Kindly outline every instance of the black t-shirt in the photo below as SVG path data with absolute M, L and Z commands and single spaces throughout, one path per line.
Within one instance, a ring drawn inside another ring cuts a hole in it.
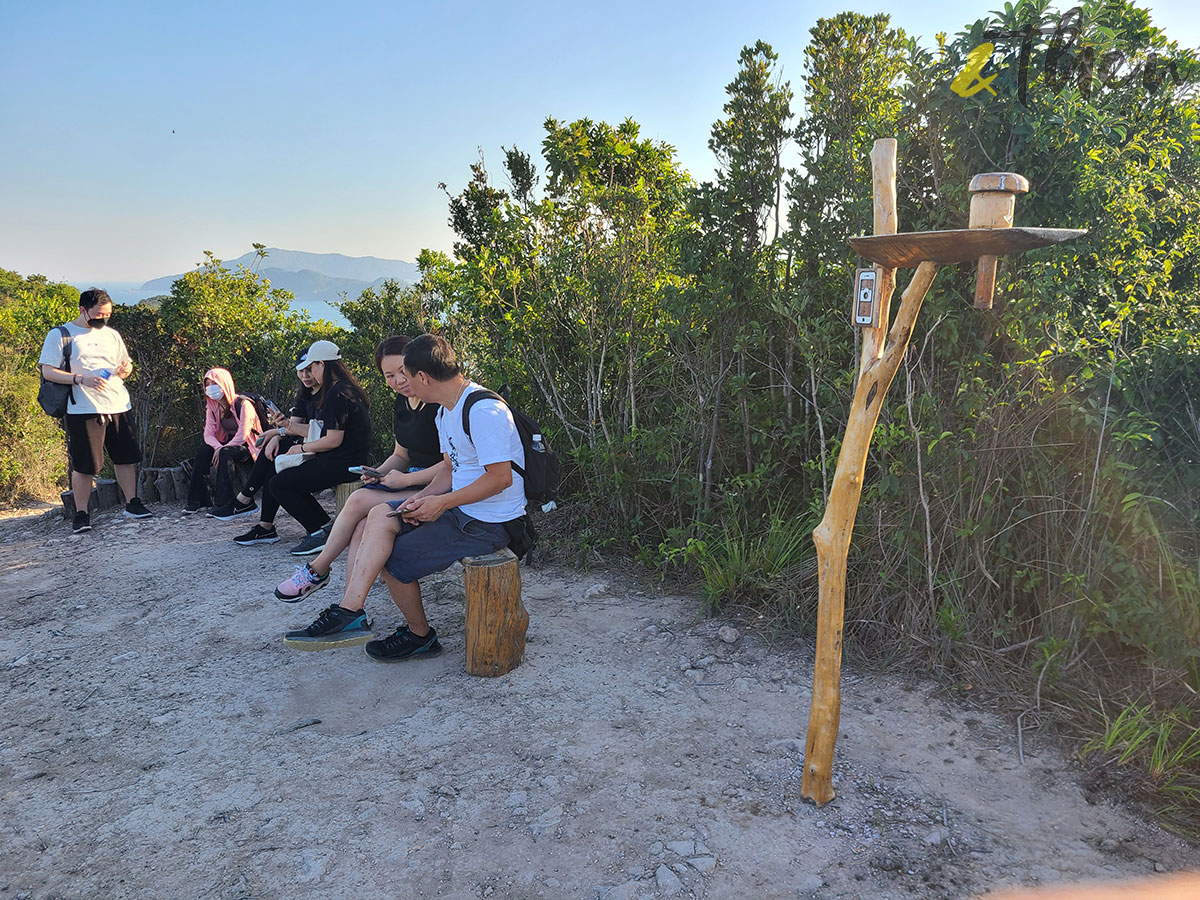
M 307 422 L 313 419 L 322 419 L 321 405 L 318 397 L 308 388 L 301 386 L 297 391 L 292 407 L 289 413 L 289 418 L 296 418 L 302 421 Z
M 329 430 L 343 431 L 343 441 L 339 447 L 320 453 L 321 457 L 334 461 L 341 461 L 348 465 L 359 465 L 368 462 L 371 426 L 367 407 L 355 394 L 348 384 L 338 383 L 330 389 L 323 405 L 323 424 L 321 435 L 325 436 Z
M 407 450 L 411 466 L 417 468 L 428 468 L 441 461 L 442 457 L 435 420 L 439 405 L 434 403 L 426 403 L 414 411 L 404 395 L 397 394 L 394 404 L 394 434 L 396 442 Z

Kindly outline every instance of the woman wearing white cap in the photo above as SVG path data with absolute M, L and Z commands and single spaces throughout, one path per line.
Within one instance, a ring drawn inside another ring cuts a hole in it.
M 323 549 L 330 530 L 331 519 L 313 495 L 341 483 L 360 480 L 347 468 L 367 463 L 370 446 L 369 402 L 365 394 L 342 361 L 338 347 L 330 341 L 321 340 L 313 343 L 296 369 L 308 369 L 316 383 L 321 385 L 322 415 L 319 439 L 300 441 L 283 455 L 301 455 L 305 460 L 297 466 L 284 469 L 270 478 L 265 490 L 304 527 L 308 536 L 290 551 L 295 555 L 311 555 Z M 278 537 L 273 522 L 259 521 L 250 532 L 235 539 L 240 545 L 267 543 Z

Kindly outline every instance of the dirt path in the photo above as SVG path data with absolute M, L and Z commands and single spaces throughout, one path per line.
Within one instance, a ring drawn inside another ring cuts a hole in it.
M 834 803 L 819 810 L 798 800 L 811 664 L 808 647 L 781 654 L 750 633 L 729 645 L 717 636 L 722 621 L 699 619 L 695 597 L 662 595 L 625 577 L 556 569 L 525 570 L 525 599 L 532 618 L 526 662 L 507 678 L 471 679 L 463 670 L 461 577 L 455 569 L 426 585 L 428 605 L 447 652 L 438 659 L 397 665 L 376 665 L 358 649 L 303 654 L 286 650 L 279 636 L 337 598 L 341 582 L 294 607 L 273 600 L 269 588 L 291 570 L 287 539 L 272 547 L 240 548 L 229 542 L 236 525 L 180 517 L 178 507 L 159 506 L 159 518 L 141 523 L 102 513 L 90 535 L 72 536 L 57 516 L 0 522 L 5 630 L 0 642 L 3 716 L 0 720 L 0 898 L 574 898 L 620 900 L 668 896 L 718 898 L 964 898 L 998 885 L 1141 875 L 1196 864 L 1196 852 L 1128 811 L 1085 799 L 1070 763 L 1054 752 L 1029 746 L 1020 766 L 1013 733 L 1001 720 L 950 705 L 926 688 L 847 670 Z M 398 616 L 379 585 L 367 605 L 381 634 Z M 77 567 L 114 576 L 74 583 Z

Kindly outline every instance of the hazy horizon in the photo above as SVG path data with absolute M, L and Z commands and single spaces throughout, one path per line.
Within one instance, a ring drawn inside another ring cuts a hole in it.
M 849 9 L 872 14 L 878 7 L 830 0 L 728 7 L 718 3 L 637 3 L 619 0 L 602 16 L 525 0 L 512 5 L 400 6 L 369 0 L 348 17 L 331 8 L 268 1 L 248 7 L 223 1 L 206 8 L 206 26 L 188 8 L 119 2 L 73 9 L 69 16 L 53 5 L 15 4 L 5 11 L 12 40 L 0 60 L 0 116 L 7 126 L 0 157 L 0 266 L 63 281 L 143 281 L 193 268 L 207 249 L 236 259 L 254 243 L 413 261 L 422 249 L 449 251 L 453 240 L 442 181 L 453 194 L 462 188 L 481 149 L 498 186 L 502 148 L 516 146 L 538 157 L 544 119 L 637 120 L 644 136 L 674 145 L 681 165 L 699 181 L 712 177 L 714 163 L 706 144 L 743 46 L 764 39 L 779 53 L 782 75 L 800 95 L 807 35 L 818 19 Z M 936 31 L 955 33 L 1002 3 L 989 0 L 936 4 L 899 0 L 888 9 L 892 22 L 931 47 Z M 1155 23 L 1186 48 L 1200 44 L 1200 20 L 1184 0 L 1143 3 Z

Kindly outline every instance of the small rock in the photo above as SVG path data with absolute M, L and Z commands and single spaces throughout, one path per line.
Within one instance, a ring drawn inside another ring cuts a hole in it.
M 715 870 L 718 861 L 713 857 L 709 856 L 701 856 L 699 857 L 693 857 L 688 859 L 688 863 L 695 869 L 703 874 L 708 874 Z
M 1106 838 L 1101 841 L 1099 847 L 1103 852 L 1110 853 L 1116 852 L 1119 848 L 1119 842 L 1111 838 Z
M 307 882 L 317 881 L 327 873 L 329 864 L 334 857 L 331 851 L 314 848 L 307 848 L 301 851 L 301 868 L 296 876 L 300 881 Z
M 694 682 L 698 683 L 705 677 L 705 673 L 699 669 L 689 668 L 683 672 L 685 677 Z
M 701 669 L 707 669 L 717 662 L 716 656 L 711 655 L 707 655 L 695 663 L 695 667 Z
M 521 790 L 510 792 L 505 804 L 510 807 L 524 806 L 527 802 L 527 793 Z
M 1154 864 L 1154 871 L 1161 874 L 1167 872 L 1167 867 L 1159 861 Z
M 937 846 L 943 843 L 949 836 L 949 831 L 943 827 L 940 826 L 932 828 L 923 838 L 923 842 L 927 845 L 932 846 Z
M 537 837 L 557 827 L 561 820 L 564 810 L 562 806 L 554 806 L 545 812 L 531 823 L 528 826 L 530 831 L 533 836 Z
M 660 865 L 656 871 L 656 881 L 658 890 L 667 895 L 673 895 L 679 892 L 683 889 L 683 884 L 675 872 L 665 865 Z
M 678 667 L 681 671 L 685 671 L 692 668 L 691 661 L 686 657 L 681 656 L 678 660 Z
M 586 589 L 583 595 L 583 600 L 588 600 L 601 595 L 608 591 L 608 584 L 601 582 L 599 582 L 592 585 Z
M 454 798 L 458 796 L 457 790 L 451 786 L 447 785 L 438 786 L 437 792 L 439 795 L 451 798 Z
M 814 874 L 805 879 L 799 886 L 799 890 L 804 891 L 816 891 L 823 887 L 825 882 L 821 876 Z
M 697 855 L 710 855 L 710 850 L 705 844 L 700 841 L 695 841 L 695 851 Z
M 602 900 L 639 900 L 652 889 L 635 879 L 616 886 L 601 894 Z
M 902 868 L 902 864 L 899 860 L 892 856 L 887 854 L 881 854 L 871 858 L 868 863 L 871 867 L 881 871 L 897 871 Z
M 740 636 L 740 632 L 733 626 L 726 625 L 719 628 L 718 636 L 720 640 L 727 644 L 731 644 L 736 643 Z
M 449 849 L 452 851 L 458 851 L 462 849 L 462 842 L 456 841 L 450 845 Z
M 680 856 L 685 857 L 691 856 L 695 854 L 695 842 L 690 841 L 675 841 L 667 842 L 666 848 L 672 852 Z
M 776 683 L 782 682 L 785 677 L 784 673 L 780 672 L 773 672 L 769 677 L 771 682 Z

